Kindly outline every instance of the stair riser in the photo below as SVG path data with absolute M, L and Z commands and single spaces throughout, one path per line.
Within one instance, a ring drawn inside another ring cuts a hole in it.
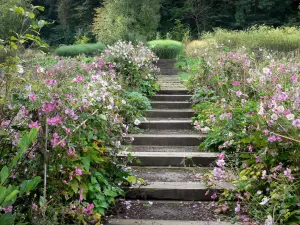
M 190 118 L 194 116 L 194 112 L 179 112 L 181 111 L 175 112 L 177 111 L 172 112 L 164 111 L 147 111 L 149 112 L 145 112 L 145 113 L 147 117 L 160 118 Z
M 139 187 L 141 188 L 133 190 L 132 189 L 127 192 L 126 196 L 127 198 L 136 199 L 141 199 L 154 200 L 158 199 L 161 200 L 175 200 L 194 201 L 212 201 L 211 196 L 210 194 L 206 195 L 207 189 L 190 189 L 186 190 L 178 189 L 144 189 L 143 187 Z
M 137 163 L 135 159 L 128 165 L 133 166 L 145 166 L 162 167 L 166 167 L 170 166 L 175 167 L 191 167 L 195 166 L 206 167 L 213 165 L 216 159 L 216 158 L 195 157 L 191 159 L 190 158 L 176 157 L 155 157 L 147 156 L 143 157 L 139 156 L 140 157 L 134 157 L 141 162 Z M 124 159 L 126 157 L 122 156 L 119 156 L 120 159 Z
M 181 95 L 186 95 L 188 94 L 188 90 L 161 90 L 157 93 L 160 94 L 165 94 L 174 95 L 178 95 L 183 94 Z
M 190 100 L 192 96 L 190 95 L 183 96 L 177 95 L 179 96 L 173 95 L 174 96 L 170 95 L 159 95 L 152 97 L 152 100 L 157 101 L 188 101 Z
M 171 102 L 169 103 L 151 103 L 153 109 L 190 109 L 191 105 L 192 104 L 188 102 L 176 103 Z
M 146 145 L 165 146 L 196 146 L 200 145 L 201 141 L 200 139 L 196 138 L 189 138 L 185 137 L 181 138 L 173 137 L 135 137 L 135 141 L 134 139 L 133 145 Z
M 152 129 L 165 130 L 182 129 L 192 129 L 192 127 L 191 122 L 187 122 L 169 123 L 162 123 L 156 122 L 158 123 L 141 123 L 140 126 L 141 129 Z

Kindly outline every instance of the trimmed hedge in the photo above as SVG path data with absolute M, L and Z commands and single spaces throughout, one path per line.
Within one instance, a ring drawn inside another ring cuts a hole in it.
M 94 53 L 103 52 L 105 49 L 105 45 L 101 43 L 97 43 L 93 44 L 81 44 L 65 46 L 62 46 L 56 49 L 55 54 L 59 56 L 66 56 L 64 57 L 72 56 L 85 55 L 90 56 L 96 54 Z
M 164 59 L 174 59 L 179 55 L 184 52 L 184 44 L 180 42 L 172 40 L 154 40 L 147 43 L 148 46 L 159 58 Z

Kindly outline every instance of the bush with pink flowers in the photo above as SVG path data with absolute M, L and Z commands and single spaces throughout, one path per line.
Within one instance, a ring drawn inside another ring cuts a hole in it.
M 186 70 L 194 74 L 186 85 L 194 92 L 194 108 L 199 114 L 194 120 L 195 127 L 202 134 L 207 136 L 200 146 L 201 151 L 212 151 L 220 153 L 220 158 L 209 180 L 226 180 L 234 185 L 234 189 L 223 193 L 220 197 L 220 202 L 224 201 L 237 200 L 233 205 L 234 220 L 238 219 L 245 222 L 255 221 L 267 224 L 299 224 L 300 218 L 300 194 L 299 173 L 300 151 L 300 65 L 296 58 L 287 59 L 274 57 L 269 53 L 258 60 L 254 54 L 246 54 L 245 51 L 231 52 L 226 47 L 224 52 L 220 51 L 218 56 L 206 54 L 198 58 L 191 59 L 193 63 L 186 67 Z

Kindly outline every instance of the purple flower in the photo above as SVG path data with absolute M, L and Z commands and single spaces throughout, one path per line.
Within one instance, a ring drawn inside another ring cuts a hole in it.
M 28 125 L 30 129 L 31 128 L 38 128 L 39 127 L 39 123 L 40 122 L 36 121 L 34 122 L 33 122 Z
M 29 99 L 33 102 L 36 101 L 36 95 L 33 93 L 32 93 L 28 95 Z
M 217 198 L 217 194 L 215 193 L 212 195 L 211 196 L 212 199 L 216 199 Z
M 3 211 L 6 213 L 12 212 L 13 208 L 13 206 L 8 206 L 7 208 L 3 208 Z
M 80 176 L 82 175 L 82 169 L 81 168 L 77 168 L 76 166 L 75 173 Z

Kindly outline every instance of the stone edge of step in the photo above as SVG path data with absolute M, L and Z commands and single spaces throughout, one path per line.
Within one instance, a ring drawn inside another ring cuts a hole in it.
M 107 225 L 228 225 L 232 224 L 229 222 L 225 222 L 207 221 L 190 221 L 170 220 L 151 220 L 133 219 L 109 219 Z M 235 225 L 240 225 L 238 224 L 237 224 Z

